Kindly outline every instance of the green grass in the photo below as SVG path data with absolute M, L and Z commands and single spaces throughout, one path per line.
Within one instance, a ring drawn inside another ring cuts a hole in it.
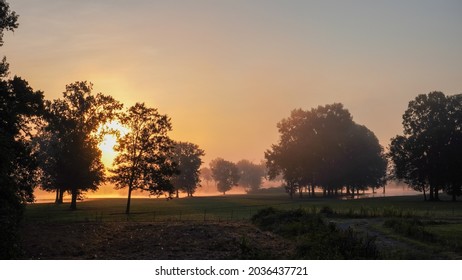
M 324 198 L 320 196 L 313 198 L 301 198 L 290 199 L 285 193 L 278 195 L 273 194 L 269 195 L 262 194 L 256 195 L 234 195 L 207 197 L 199 197 L 175 199 L 171 200 L 151 198 L 138 198 L 132 199 L 130 216 L 125 215 L 126 198 L 89 199 L 78 203 L 78 211 L 69 211 L 69 204 L 56 205 L 52 203 L 34 204 L 28 205 L 25 214 L 25 219 L 29 221 L 135 221 L 147 222 L 171 220 L 236 220 L 249 219 L 260 209 L 271 207 L 286 210 L 301 208 L 307 209 L 316 214 L 328 206 L 337 216 L 370 218 L 379 217 L 413 217 L 462 221 L 462 202 L 441 201 L 437 202 L 424 202 L 421 196 L 413 196 L 370 198 L 351 200 L 342 200 L 335 198 Z
M 328 221 L 345 225 L 358 223 L 367 220 L 367 226 L 357 228 L 353 226 L 351 234 L 365 234 L 364 238 L 368 237 L 367 232 L 372 231 L 389 240 L 395 240 L 402 244 L 385 250 L 389 255 L 383 254 L 383 258 L 398 259 L 458 259 L 462 254 L 462 243 L 460 239 L 462 232 L 462 202 L 452 202 L 448 200 L 436 202 L 424 202 L 421 196 L 383 197 L 346 200 L 335 198 L 325 198 L 321 196 L 290 199 L 286 194 L 262 194 L 249 195 L 232 195 L 209 197 L 196 197 L 167 200 L 154 198 L 132 198 L 131 215 L 125 215 L 126 198 L 89 199 L 78 203 L 78 210 L 70 211 L 68 203 L 57 205 L 51 203 L 33 204 L 27 205 L 24 217 L 24 223 L 63 223 L 86 222 L 154 222 L 177 221 L 250 221 L 252 217 L 262 209 L 272 207 L 280 211 L 286 210 L 299 211 L 311 215 L 320 215 Z M 299 226 L 288 225 L 288 230 L 300 230 Z M 307 239 L 305 242 L 311 250 L 314 245 Z M 389 221 L 386 227 L 385 221 Z M 433 237 L 429 241 L 428 236 Z

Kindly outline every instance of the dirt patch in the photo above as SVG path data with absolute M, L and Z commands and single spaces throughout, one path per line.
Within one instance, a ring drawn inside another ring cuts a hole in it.
M 184 259 L 285 259 L 290 258 L 294 245 L 282 237 L 263 231 L 248 223 L 242 222 L 212 223 L 183 222 L 141 223 L 126 222 L 128 223 L 28 223 L 22 227 L 23 259 Z

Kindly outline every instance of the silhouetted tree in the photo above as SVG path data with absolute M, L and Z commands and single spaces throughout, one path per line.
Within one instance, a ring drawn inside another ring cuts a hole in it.
M 212 173 L 212 177 L 217 183 L 217 190 L 225 195 L 227 191 L 231 190 L 232 187 L 238 185 L 239 177 L 239 172 L 237 167 L 234 163 L 225 160 L 221 158 L 214 159 L 210 163 L 210 168 Z
M 209 182 L 213 180 L 211 170 L 209 168 L 205 167 L 204 167 L 200 169 L 200 177 L 206 182 L 208 186 Z
M 4 0 L 0 0 L 0 46 L 3 46 L 4 41 L 3 40 L 4 30 L 11 31 L 13 31 L 19 26 L 18 21 L 18 16 L 15 12 L 10 10 L 9 3 Z
M 414 138 L 407 138 L 403 136 L 397 136 L 391 140 L 389 151 L 389 156 L 392 163 L 391 174 L 391 178 L 398 181 L 402 181 L 417 191 L 423 192 L 424 200 L 427 200 L 427 191 L 429 191 L 429 185 L 427 179 L 425 164 L 426 160 L 423 159 L 423 154 L 416 147 L 413 142 Z
M 43 96 L 42 92 L 33 91 L 27 82 L 17 77 L 10 80 L 0 80 L 0 258 L 11 258 L 19 249 L 16 237 L 16 232 L 17 226 L 22 216 L 23 210 L 25 203 L 33 201 L 33 189 L 37 183 L 37 164 L 35 155 L 31 141 L 33 130 L 42 111 L 43 105 Z
M 172 129 L 170 118 L 166 115 L 162 115 L 158 113 L 157 109 L 146 107 L 144 103 L 137 103 L 119 117 L 120 123 L 128 129 L 127 133 L 118 139 L 118 143 L 113 149 L 119 153 L 114 160 L 114 167 L 111 171 L 110 181 L 114 183 L 116 189 L 128 188 L 128 196 L 126 210 L 126 214 L 129 214 L 130 208 L 131 194 L 133 190 L 149 191 L 151 194 L 159 196 L 165 193 L 171 195 L 174 190 L 170 180 L 172 175 L 176 173 L 176 166 L 171 159 L 173 148 L 173 141 L 168 137 L 167 133 Z
M 444 149 L 443 153 L 446 155 L 446 165 L 445 172 L 443 173 L 447 181 L 445 185 L 445 191 L 452 196 L 452 200 L 456 202 L 456 197 L 462 195 L 462 94 L 457 94 L 459 95 L 448 96 L 448 113 L 449 125 L 451 128 L 448 134 L 448 142 Z
M 259 190 L 262 184 L 262 181 L 266 174 L 266 170 L 264 166 L 253 163 L 247 160 L 241 160 L 236 164 L 239 171 L 239 176 L 240 178 L 238 183 L 245 188 L 246 192 L 253 192 Z
M 33 188 L 36 184 L 37 178 L 37 165 L 31 143 L 33 129 L 38 125 L 43 108 L 43 92 L 33 91 L 26 81 L 18 77 L 8 78 L 8 65 L 5 56 L 0 63 L 0 259 L 7 259 L 16 257 L 19 252 L 18 226 L 23 214 L 25 203 L 33 201 Z M 18 17 L 15 12 L 10 10 L 9 5 L 6 1 L 0 0 L 0 46 L 3 46 L 3 35 L 5 30 L 12 31 L 19 26 L 17 22 Z
M 176 142 L 174 146 L 173 152 L 172 159 L 177 165 L 178 170 L 180 174 L 173 175 L 172 179 L 172 183 L 176 191 L 176 195 L 177 199 L 179 196 L 178 192 L 181 191 L 186 192 L 188 197 L 193 196 L 194 193 L 199 185 L 200 181 L 199 177 L 200 173 L 199 169 L 202 163 L 201 157 L 205 155 L 204 150 L 200 149 L 198 145 L 192 143 L 184 142 Z
M 57 171 L 48 173 L 49 176 L 59 176 L 53 180 L 59 182 L 59 187 L 64 186 L 71 194 L 71 209 L 75 211 L 77 199 L 85 192 L 92 190 L 97 190 L 99 185 L 105 180 L 104 167 L 101 161 L 101 152 L 97 145 L 102 139 L 102 135 L 98 133 L 99 127 L 115 118 L 122 105 L 112 97 L 101 93 L 93 94 L 92 92 L 93 84 L 86 82 L 76 82 L 66 86 L 66 90 L 63 94 L 63 98 L 55 100 L 52 102 L 47 102 L 47 118 L 48 125 L 46 129 L 56 138 L 59 144 L 54 148 L 59 148 L 58 157 L 56 160 Z
M 351 128 L 349 138 L 346 142 L 347 156 L 347 164 L 344 166 L 345 170 L 345 181 L 347 189 L 353 195 L 355 191 L 365 190 L 370 187 L 374 193 L 376 189 L 384 186 L 386 182 L 386 174 L 388 162 L 384 153 L 383 149 L 374 133 L 364 126 L 355 124 Z
M 55 203 L 59 204 L 63 203 L 63 197 L 66 190 L 65 181 L 63 177 L 64 174 L 59 173 L 60 164 L 62 164 L 61 154 L 64 149 L 65 143 L 62 143 L 56 135 L 45 129 L 41 129 L 37 133 L 34 140 L 39 168 L 39 185 L 41 189 L 50 192 L 56 192 Z
M 286 182 L 286 189 L 292 198 L 297 190 L 301 196 L 304 190 L 311 190 L 313 196 L 316 186 L 322 187 L 325 194 L 331 195 L 346 187 L 348 192 L 369 187 L 376 188 L 384 184 L 386 172 L 386 160 L 383 154 L 383 150 L 374 134 L 364 126 L 357 125 L 353 120 L 348 110 L 344 109 L 342 104 L 337 103 L 330 105 L 322 106 L 306 111 L 300 109 L 292 111 L 291 116 L 278 124 L 278 129 L 281 135 L 278 144 L 265 152 L 270 180 L 281 174 Z
M 432 92 L 426 95 L 420 95 L 410 102 L 403 116 L 403 124 L 404 128 L 403 135 L 399 135 L 392 139 L 390 146 L 390 151 L 389 155 L 393 163 L 394 178 L 404 181 L 415 189 L 424 192 L 424 199 L 426 199 L 425 190 L 429 189 L 429 200 L 439 200 L 439 190 L 444 190 L 453 196 L 453 201 L 461 192 L 462 176 L 460 171 L 462 170 L 462 116 L 461 112 L 462 106 L 462 95 L 446 96 L 441 92 Z

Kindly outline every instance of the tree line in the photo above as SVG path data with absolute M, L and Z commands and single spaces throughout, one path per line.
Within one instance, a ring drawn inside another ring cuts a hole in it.
M 209 167 L 204 167 L 200 169 L 200 174 L 203 180 L 207 182 L 214 181 L 218 191 L 224 195 L 235 186 L 240 186 L 248 193 L 253 193 L 258 191 L 262 186 L 264 178 L 267 178 L 267 169 L 264 162 L 257 164 L 245 159 L 239 160 L 237 164 L 219 157 L 214 159 L 209 163 Z
M 439 193 L 443 191 L 452 197 L 453 201 L 462 194 L 462 94 L 448 96 L 441 92 L 431 92 L 427 94 L 422 94 L 410 101 L 403 115 L 403 134 L 393 137 L 386 153 L 372 131 L 362 125 L 356 124 L 348 110 L 338 103 L 305 110 L 299 109 L 292 111 L 291 116 L 283 120 L 277 125 L 280 135 L 279 142 L 265 152 L 269 175 L 271 179 L 281 174 L 285 183 L 285 188 L 291 197 L 298 192 L 301 197 L 303 193 L 315 196 L 315 188 L 321 188 L 325 196 L 344 192 L 353 195 L 358 192 L 371 188 L 373 192 L 377 189 L 385 186 L 387 180 L 401 181 L 418 191 L 423 192 L 424 200 L 439 200 Z
M 197 144 L 173 141 L 167 134 L 172 130 L 171 118 L 141 102 L 127 108 L 111 96 L 93 92 L 93 85 L 85 80 L 67 85 L 61 99 L 45 100 L 43 92 L 33 90 L 26 80 L 16 76 L 10 77 L 8 61 L 3 57 L 0 66 L 0 248 L 1 256 L 12 256 L 17 249 L 16 232 L 26 203 L 34 200 L 33 191 L 38 185 L 45 190 L 56 192 L 56 202 L 61 203 L 65 192 L 71 195 L 71 209 L 76 209 L 78 200 L 85 192 L 95 190 L 104 181 L 111 181 L 117 189 L 127 188 L 128 192 L 126 213 L 130 212 L 131 193 L 136 190 L 146 191 L 155 196 L 165 195 L 170 198 L 183 192 L 191 197 L 200 185 L 201 177 L 207 182 L 215 180 L 218 190 L 224 194 L 239 183 L 248 192 L 258 191 L 266 175 L 269 179 L 282 178 L 289 196 L 315 195 L 315 189 L 321 189 L 324 195 L 333 195 L 344 192 L 351 195 L 370 188 L 374 190 L 384 186 L 388 179 L 403 181 L 416 190 L 423 192 L 425 200 L 438 200 L 441 190 L 451 195 L 454 201 L 462 192 L 462 94 L 447 96 L 440 92 L 419 95 L 410 102 L 403 116 L 403 134 L 393 137 L 386 153 L 373 132 L 366 127 L 356 123 L 350 113 L 340 102 L 307 110 L 297 109 L 276 125 L 281 139 L 265 152 L 265 166 L 245 160 L 235 163 L 219 158 L 211 161 L 209 167 L 200 169 L 205 152 Z M 118 140 L 114 150 L 118 152 L 108 177 L 105 172 L 98 145 L 107 132 L 116 135 Z M 4 31 L 14 31 L 18 26 L 18 16 L 5 0 L 0 0 L 0 45 L 2 47 Z M 128 129 L 125 133 L 106 127 L 107 123 L 115 120 Z

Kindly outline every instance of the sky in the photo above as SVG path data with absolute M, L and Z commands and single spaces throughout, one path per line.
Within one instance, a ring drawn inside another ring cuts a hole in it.
M 60 98 L 67 83 L 84 80 L 93 82 L 95 91 L 111 95 L 128 106 L 141 101 L 171 117 L 173 128 L 172 139 L 195 143 L 205 150 L 205 163 L 218 156 L 234 162 L 244 159 L 258 162 L 264 158 L 264 151 L 277 142 L 279 136 L 276 124 L 297 108 L 307 109 L 340 101 L 348 109 L 357 123 L 365 125 L 376 134 L 382 145 L 387 146 L 390 138 L 402 132 L 402 115 L 409 101 L 418 95 L 437 90 L 449 94 L 462 94 L 462 1 L 441 0 L 437 1 L 345 1 L 199 0 L 195 1 L 109 0 L 9 0 L 10 8 L 19 14 L 19 27 L 14 33 L 8 32 L 0 52 L 8 58 L 11 73 L 25 78 L 34 89 L 44 91 L 46 100 Z

